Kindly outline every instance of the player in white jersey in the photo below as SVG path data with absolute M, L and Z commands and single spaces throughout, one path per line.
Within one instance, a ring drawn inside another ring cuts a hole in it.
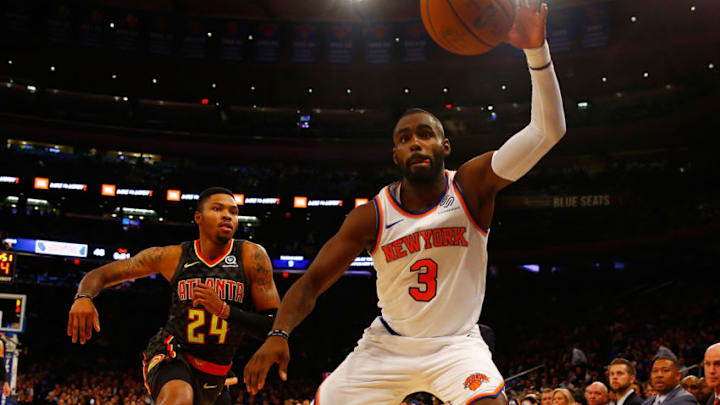
M 404 176 L 401 180 L 386 187 L 368 204 L 355 208 L 348 216 L 338 232 L 322 248 L 306 273 L 295 282 L 284 297 L 269 337 L 245 367 L 244 380 L 251 394 L 263 388 L 268 368 L 278 362 L 280 378 L 285 379 L 289 360 L 288 335 L 312 310 L 318 296 L 333 284 L 365 248 L 371 253 L 377 273 L 377 291 L 382 315 L 367 329 L 355 349 L 318 389 L 314 405 L 397 404 L 407 395 L 417 391 L 430 392 L 449 404 L 505 405 L 504 382 L 477 327 L 484 294 L 487 257 L 486 244 L 497 192 L 528 172 L 566 132 L 560 92 L 545 38 L 547 5 L 535 0 L 520 0 L 514 25 L 506 42 L 525 51 L 533 86 L 531 119 L 529 124 L 498 149 L 469 160 L 455 172 L 445 170 L 444 162 L 452 149 L 440 121 L 430 113 L 416 109 L 408 111 L 396 124 L 393 134 L 393 160 Z

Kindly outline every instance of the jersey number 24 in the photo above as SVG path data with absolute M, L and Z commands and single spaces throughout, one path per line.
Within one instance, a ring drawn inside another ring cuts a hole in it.
M 197 330 L 206 324 L 206 316 L 207 312 L 203 309 L 193 308 L 188 308 L 188 320 L 190 321 L 187 325 L 187 338 L 189 343 L 202 344 L 206 344 L 205 334 L 197 331 Z M 214 335 L 218 337 L 218 344 L 225 344 L 228 330 L 228 324 L 226 320 L 222 319 L 215 315 L 211 316 L 209 334 Z

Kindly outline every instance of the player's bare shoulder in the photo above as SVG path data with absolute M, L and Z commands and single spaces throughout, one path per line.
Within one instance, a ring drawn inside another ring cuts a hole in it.
M 252 281 L 254 278 L 263 278 L 272 273 L 272 266 L 268 255 L 264 247 L 256 243 L 244 240 L 242 248 L 242 261 L 246 272 Z

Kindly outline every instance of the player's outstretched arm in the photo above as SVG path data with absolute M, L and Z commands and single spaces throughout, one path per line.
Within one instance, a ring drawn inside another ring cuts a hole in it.
M 91 338 L 93 328 L 99 333 L 100 327 L 98 313 L 92 300 L 103 288 L 115 285 L 125 281 L 143 277 L 153 274 L 160 273 L 169 281 L 172 277 L 181 254 L 181 246 L 177 246 L 155 247 L 144 250 L 129 259 L 109 263 L 87 273 L 81 281 L 73 304 L 70 310 L 67 331 L 68 336 L 72 336 L 72 342 L 75 343 L 79 340 L 82 345 Z
M 326 242 L 305 274 L 292 285 L 282 300 L 273 328 L 288 334 L 311 312 L 319 295 L 334 284 L 360 253 L 374 244 L 376 235 L 375 210 L 373 204 L 369 203 L 353 209 L 337 233 Z M 281 336 L 270 336 L 263 345 L 253 356 L 244 369 L 244 381 L 250 394 L 255 394 L 263 387 L 267 373 L 273 363 L 279 363 L 279 375 L 284 381 L 287 377 L 287 367 L 289 360 L 289 349 L 287 340 Z
M 467 162 L 459 168 L 456 180 L 466 196 L 470 200 L 482 200 L 493 196 L 496 192 L 522 177 L 564 136 L 566 129 L 561 93 L 551 60 L 548 44 L 545 39 L 546 34 L 547 4 L 540 4 L 539 0 L 520 0 L 514 25 L 508 36 L 507 43 L 525 51 L 532 82 L 531 120 L 529 124 L 503 144 L 497 151 L 479 156 Z

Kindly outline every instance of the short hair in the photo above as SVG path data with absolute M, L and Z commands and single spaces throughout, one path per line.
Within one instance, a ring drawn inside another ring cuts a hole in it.
M 595 381 L 590 384 L 588 384 L 585 388 L 585 392 L 587 392 L 587 389 L 596 384 L 601 387 L 605 394 L 609 394 L 609 391 L 607 387 L 603 382 L 599 381 Z
M 609 366 L 621 364 L 619 365 L 625 365 L 627 368 L 628 373 L 633 376 L 637 375 L 636 374 L 636 369 L 634 365 L 628 360 L 624 358 L 617 358 L 613 359 Z
M 679 368 L 679 362 L 677 356 L 669 349 L 663 346 L 661 346 L 656 355 L 652 358 L 651 366 L 654 366 L 655 361 L 662 359 L 671 361 L 675 366 L 677 368 Z
M 410 108 L 405 110 L 397 120 L 396 123 L 401 119 L 407 116 L 417 114 L 424 114 L 428 115 L 434 119 L 439 125 L 441 132 L 442 137 L 446 137 L 443 125 L 439 118 L 438 119 L 435 115 L 428 111 L 420 108 Z
M 572 394 L 568 389 L 562 388 L 557 388 L 553 390 L 553 396 L 557 393 L 561 393 L 565 399 L 568 405 L 572 404 L 576 402 Z
M 553 389 L 548 387 L 542 387 L 540 390 L 541 393 L 552 393 L 553 391 Z
M 202 207 L 205 201 L 213 195 L 220 194 L 225 194 L 230 196 L 234 199 L 234 195 L 232 191 L 226 188 L 220 187 L 210 187 L 201 193 L 197 202 L 196 209 L 198 211 L 202 211 Z

